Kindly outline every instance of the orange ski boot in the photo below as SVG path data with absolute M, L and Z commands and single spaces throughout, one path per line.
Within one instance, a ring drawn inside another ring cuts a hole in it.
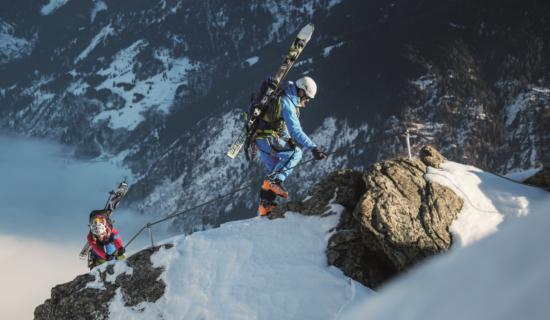
M 263 217 L 269 215 L 273 209 L 274 209 L 278 206 L 277 205 L 275 202 L 271 202 L 261 201 L 260 202 L 258 209 L 258 215 Z
M 278 196 L 285 198 L 288 198 L 288 191 L 285 190 L 281 185 L 281 181 L 277 180 L 275 180 L 265 179 L 262 184 L 262 190 L 269 191 L 271 191 Z

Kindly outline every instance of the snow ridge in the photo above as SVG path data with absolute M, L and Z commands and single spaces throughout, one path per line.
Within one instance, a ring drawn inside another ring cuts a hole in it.
M 344 276 L 340 270 L 327 266 L 325 251 L 331 229 L 338 223 L 339 213 L 326 217 L 308 217 L 288 212 L 285 219 L 268 220 L 257 218 L 223 224 L 220 228 L 196 233 L 186 237 L 176 237 L 170 240 L 176 247 L 172 249 L 162 249 L 151 257 L 154 267 L 164 267 L 165 271 L 160 278 L 167 284 L 165 294 L 155 303 L 144 303 L 135 308 L 126 308 L 122 299 L 114 299 L 110 306 L 110 317 L 124 319 L 174 319 L 178 318 L 193 319 L 321 319 L 334 318 L 346 307 L 371 294 L 371 290 Z

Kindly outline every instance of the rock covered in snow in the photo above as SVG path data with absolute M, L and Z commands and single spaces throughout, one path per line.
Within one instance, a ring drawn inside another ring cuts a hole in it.
M 70 282 L 52 288 L 51 297 L 35 309 L 35 319 L 109 319 L 109 303 L 117 294 L 121 294 L 126 306 L 137 306 L 143 302 L 153 302 L 157 300 L 164 294 L 165 283 L 158 279 L 164 268 L 154 267 L 150 259 L 151 255 L 161 247 L 155 247 L 154 250 L 144 250 L 130 257 L 126 261 L 113 264 L 108 264 L 95 268 L 92 272 L 79 276 Z M 173 246 L 165 245 L 166 249 Z

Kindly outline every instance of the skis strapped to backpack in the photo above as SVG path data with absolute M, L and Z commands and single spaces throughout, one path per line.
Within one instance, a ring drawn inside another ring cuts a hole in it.
M 94 210 L 90 213 L 89 220 L 89 224 L 96 216 L 103 216 L 106 220 L 108 224 L 112 227 L 112 222 L 110 217 L 112 212 L 115 210 L 119 203 L 126 194 L 128 190 L 128 185 L 124 179 L 118 186 L 117 190 L 111 190 L 106 204 L 104 209 L 100 210 Z M 87 242 L 86 243 L 79 254 L 82 260 L 88 257 L 90 252 L 90 248 Z
M 236 157 L 242 148 L 250 143 L 250 139 L 254 133 L 259 119 L 263 115 L 271 97 L 277 90 L 281 81 L 289 71 L 311 38 L 314 30 L 313 24 L 308 24 L 301 29 L 292 44 L 282 64 L 277 71 L 264 92 L 261 92 L 261 98 L 254 101 L 251 110 L 247 116 L 247 120 L 244 128 L 239 136 L 230 147 L 227 154 L 232 159 Z

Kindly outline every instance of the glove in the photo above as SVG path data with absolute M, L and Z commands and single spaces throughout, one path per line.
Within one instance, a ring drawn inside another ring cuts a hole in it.
M 112 255 L 106 255 L 106 256 L 105 260 L 108 261 L 110 261 L 114 259 L 115 257 Z
M 118 254 L 119 255 L 123 255 L 125 252 L 125 248 L 123 247 L 121 247 L 117 250 Z
M 295 141 L 293 140 L 295 139 L 289 138 L 287 142 L 287 143 L 289 147 L 289 148 L 294 149 L 298 146 L 297 145 Z
M 314 160 L 322 160 L 326 158 L 327 156 L 327 155 L 320 147 L 316 147 L 311 150 L 314 158 L 316 159 Z

